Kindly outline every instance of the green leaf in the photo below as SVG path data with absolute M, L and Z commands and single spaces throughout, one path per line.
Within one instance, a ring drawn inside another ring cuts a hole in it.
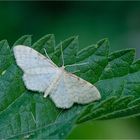
M 66 68 L 70 72 L 77 71 L 75 74 L 88 81 L 95 85 L 99 90 L 101 94 L 101 100 L 96 102 L 91 103 L 86 105 L 79 105 L 75 104 L 72 108 L 65 110 L 56 108 L 53 102 L 48 98 L 43 98 L 42 93 L 35 92 L 29 91 L 26 89 L 22 80 L 22 75 L 23 73 L 17 66 L 14 59 L 12 49 L 10 50 L 7 41 L 0 41 L 0 56 L 2 61 L 0 61 L 0 73 L 1 71 L 0 80 L 0 138 L 3 139 L 13 138 L 14 139 L 61 139 L 66 138 L 71 131 L 75 124 L 84 122 L 89 120 L 102 119 L 108 119 L 125 117 L 136 116 L 140 115 L 140 68 L 140 59 L 134 62 L 135 52 L 133 49 L 122 50 L 117 52 L 109 53 L 109 43 L 107 39 L 103 39 L 96 44 L 95 45 L 91 45 L 79 51 L 78 38 L 79 37 L 75 36 L 71 37 L 61 42 L 55 46 L 55 39 L 54 35 L 49 34 L 40 39 L 35 43 L 31 46 L 31 36 L 24 36 L 17 40 L 14 46 L 20 44 L 27 45 L 32 47 L 43 54 L 45 54 L 44 48 L 45 48 L 49 56 L 58 66 L 62 66 L 62 55 L 61 48 L 62 48 L 64 56 L 65 65 L 77 64 L 81 63 L 83 65 L 70 66 Z
M 2 40 L 1 42 L 0 40 L 0 74 L 4 74 L 6 70 L 10 65 L 12 62 L 11 58 L 12 56 L 10 48 L 7 41 L 6 40 Z
M 32 47 L 43 54 L 45 54 L 45 52 L 44 50 L 45 48 L 48 54 L 54 52 L 55 44 L 55 38 L 53 34 L 49 34 L 45 36 L 40 39 L 32 45 Z
M 78 73 L 78 77 L 79 76 L 88 81 L 92 83 L 94 83 L 98 81 L 99 80 L 102 73 L 108 62 L 109 45 L 108 40 L 106 39 L 104 39 L 102 40 L 95 45 L 91 45 L 91 46 L 85 48 L 77 53 L 77 63 L 84 63 L 88 62 L 86 63 L 88 64 L 84 65 L 77 66 L 77 69 L 81 71 Z
M 16 41 L 13 46 L 20 45 L 31 46 L 31 35 L 25 35 L 23 36 Z
M 88 106 L 88 107 L 78 121 L 79 122 L 81 122 L 86 121 L 91 119 L 108 119 L 124 117 L 136 116 L 140 113 L 138 110 L 139 106 L 140 107 L 138 103 L 140 96 L 140 72 L 139 61 L 133 63 L 135 52 L 133 49 L 129 49 L 125 50 L 119 51 L 113 53 L 109 55 L 108 63 L 105 68 L 100 77 L 100 79 L 96 84 L 96 85 L 100 91 L 102 96 L 102 100 L 98 103 L 91 105 Z M 117 98 L 112 101 L 107 99 L 112 97 L 110 96 L 114 97 L 115 96 Z M 105 106 L 101 103 L 110 104 L 106 106 Z
M 63 52 L 64 57 L 64 61 L 65 65 L 74 64 L 76 61 L 76 57 L 79 47 L 78 37 L 77 36 L 73 36 L 67 39 L 62 42 L 59 43 L 55 48 L 54 52 L 51 56 L 52 60 L 59 66 L 62 66 L 63 65 L 62 60 L 62 56 L 61 47 Z

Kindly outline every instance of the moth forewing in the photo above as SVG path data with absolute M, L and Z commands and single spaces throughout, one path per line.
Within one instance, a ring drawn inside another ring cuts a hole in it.
M 102 97 L 101 96 L 98 90 L 95 86 L 81 78 L 73 74 L 65 72 L 64 77 L 65 75 L 65 82 L 66 82 L 68 86 L 66 86 L 70 89 L 71 89 L 73 90 L 69 90 L 70 94 L 72 94 L 74 96 L 73 101 L 76 103 L 85 104 L 93 101 L 98 100 Z
M 53 62 L 41 54 L 39 53 L 35 50 L 29 47 L 21 45 L 17 45 L 19 46 L 15 46 L 13 50 L 14 51 L 14 55 L 16 59 L 17 65 L 22 69 L 24 73 L 23 78 L 23 80 L 27 89 L 35 91 L 44 92 L 47 88 L 57 76 L 60 72 L 59 68 L 54 65 Z

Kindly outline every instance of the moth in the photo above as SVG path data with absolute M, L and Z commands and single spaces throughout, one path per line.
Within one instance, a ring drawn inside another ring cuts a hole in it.
M 35 50 L 27 46 L 22 45 L 18 45 L 13 48 L 13 50 L 17 65 L 23 70 L 23 78 L 22 76 L 25 85 L 27 89 L 34 91 L 42 92 L 44 93 L 44 97 L 46 97 L 49 95 L 53 102 L 55 103 L 56 107 L 66 109 L 70 108 L 75 103 L 82 104 L 86 104 L 96 100 L 99 100 L 101 97 L 100 93 L 96 87 L 90 83 L 79 77 L 65 70 L 65 66 L 59 67 L 55 64 L 53 62 L 51 59 L 46 57 Z

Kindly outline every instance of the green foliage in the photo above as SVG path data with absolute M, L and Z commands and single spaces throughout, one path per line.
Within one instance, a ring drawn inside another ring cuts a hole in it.
M 64 55 L 65 65 L 77 63 L 89 62 L 85 65 L 82 65 L 73 67 L 69 67 L 66 69 L 70 72 L 77 70 L 81 70 L 75 74 L 96 85 L 100 92 L 102 97 L 100 101 L 91 103 L 86 105 L 79 105 L 75 104 L 71 109 L 65 110 L 60 109 L 56 108 L 53 102 L 48 98 L 43 98 L 42 93 L 32 92 L 27 90 L 24 85 L 22 79 L 22 72 L 17 66 L 14 59 L 12 49 L 5 40 L 0 42 L 0 111 L 0 138 L 2 139 L 15 138 L 13 139 L 30 138 L 40 139 L 47 138 L 56 138 L 54 139 L 66 138 L 71 131 L 75 124 L 84 122 L 93 119 L 108 119 L 125 117 L 136 116 L 140 114 L 140 94 L 140 60 L 134 61 L 135 51 L 132 49 L 123 50 L 112 53 L 109 53 L 109 44 L 107 38 L 100 41 L 95 45 L 89 46 L 79 51 L 78 37 L 71 37 L 65 40 L 61 43 L 55 46 L 55 40 L 54 36 L 50 34 L 45 36 L 39 40 L 31 46 L 31 37 L 32 36 L 28 35 L 24 36 L 15 42 L 13 46 L 20 44 L 26 45 L 30 46 L 34 48 L 41 53 L 44 54 L 43 48 L 46 48 L 50 57 L 58 66 L 62 65 L 60 46 L 62 44 Z

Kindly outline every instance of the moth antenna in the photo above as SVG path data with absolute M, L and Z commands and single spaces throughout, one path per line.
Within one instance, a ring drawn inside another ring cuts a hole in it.
M 61 43 L 61 50 L 62 62 L 62 66 L 64 66 L 64 57 L 62 47 L 62 41 Z
M 57 66 L 51 59 L 47 53 L 46 49 L 44 47 L 44 51 L 46 56 L 49 60 L 48 61 L 57 67 Z
M 47 53 L 46 49 L 44 48 L 45 55 L 46 55 L 49 60 L 51 60 L 48 54 Z
M 75 64 L 67 65 L 64 67 L 75 66 L 85 65 L 89 63 L 87 62 L 83 63 Z

